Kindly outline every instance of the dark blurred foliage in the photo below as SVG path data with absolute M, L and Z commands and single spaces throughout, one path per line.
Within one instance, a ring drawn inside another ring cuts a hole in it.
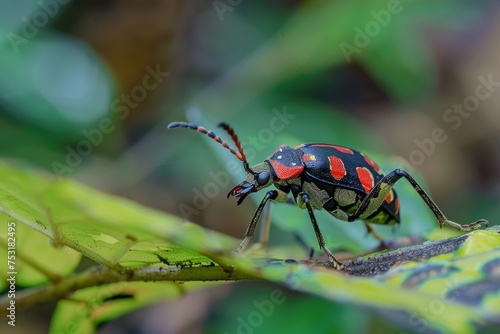
M 391 1 L 176 1 L 172 0 L 72 1 L 2 1 L 0 30 L 3 41 L 0 56 L 0 156 L 18 159 L 61 176 L 75 178 L 98 188 L 189 219 L 206 227 L 241 237 L 256 205 L 250 199 L 239 207 L 224 198 L 236 177 L 196 208 L 194 202 L 197 193 L 214 180 L 210 173 L 222 171 L 233 156 L 206 138 L 188 131 L 167 131 L 166 126 L 170 121 L 187 119 L 211 127 L 223 120 L 233 125 L 243 140 L 259 134 L 279 111 L 287 110 L 294 118 L 264 143 L 250 144 L 256 151 L 251 165 L 263 160 L 283 142 L 291 146 L 306 142 L 322 141 L 347 145 L 384 157 L 395 156 L 412 163 L 411 172 L 421 177 L 448 217 L 464 222 L 486 217 L 495 225 L 499 217 L 497 208 L 500 196 L 500 138 L 499 87 L 492 83 L 490 94 L 475 106 L 473 97 L 484 80 L 500 81 L 497 41 L 500 35 L 499 7 L 496 1 L 402 1 L 394 8 Z M 236 314 L 248 314 L 257 295 L 271 292 L 275 286 L 239 284 L 206 291 L 186 297 L 181 301 L 149 309 L 103 328 L 103 333 L 127 323 L 131 332 L 197 332 L 205 328 L 210 332 L 236 332 Z M 313 298 L 285 292 L 291 302 L 281 311 L 290 313 L 266 319 L 265 331 L 281 328 L 283 321 L 326 319 L 324 323 L 310 326 L 318 331 L 390 332 L 390 326 L 359 309 L 332 304 Z M 292 226 L 284 232 L 281 225 L 272 229 L 271 242 L 296 243 Z M 447 109 L 469 102 L 473 111 L 461 114 Z M 436 129 L 442 129 L 442 142 L 430 141 Z M 180 204 L 196 209 L 186 217 Z M 143 318 L 160 327 L 147 327 Z M 30 324 L 25 321 L 22 326 L 31 332 Z M 291 216 L 302 214 L 294 207 Z M 403 203 L 411 210 L 413 203 Z

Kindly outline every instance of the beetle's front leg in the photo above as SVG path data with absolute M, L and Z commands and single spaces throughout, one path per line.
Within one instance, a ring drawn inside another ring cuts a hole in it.
M 243 240 L 240 245 L 235 252 L 240 253 L 247 248 L 248 244 L 251 242 L 254 237 L 256 226 L 259 221 L 263 211 L 266 204 L 269 200 L 275 200 L 279 202 L 285 202 L 288 196 L 287 193 L 280 190 L 269 190 L 266 194 L 257 208 L 249 225 L 245 233 L 245 236 Z

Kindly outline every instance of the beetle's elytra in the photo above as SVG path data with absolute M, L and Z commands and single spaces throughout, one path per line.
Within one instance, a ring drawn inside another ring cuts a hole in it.
M 400 222 L 398 197 L 392 186 L 401 178 L 406 178 L 437 218 L 440 227 L 445 225 L 460 231 L 469 231 L 488 224 L 487 220 L 481 219 L 466 225 L 461 225 L 447 219 L 437 206 L 411 175 L 402 170 L 398 169 L 384 175 L 376 163 L 363 153 L 346 147 L 328 144 L 314 143 L 305 144 L 292 148 L 283 144 L 263 162 L 250 167 L 237 136 L 232 128 L 224 123 L 219 124 L 231 137 L 238 150 L 232 148 L 213 132 L 195 124 L 182 122 L 173 122 L 168 125 L 169 129 L 178 127 L 191 129 L 207 135 L 227 149 L 243 162 L 243 166 L 247 174 L 246 178 L 229 192 L 228 196 L 238 197 L 238 205 L 250 194 L 272 185 L 276 188 L 267 192 L 258 207 L 248 227 L 244 238 L 237 251 L 242 252 L 253 238 L 256 226 L 266 203 L 270 200 L 283 203 L 287 200 L 290 193 L 294 202 L 301 208 L 307 210 L 320 246 L 334 267 L 342 270 L 342 264 L 327 248 L 312 209 L 324 209 L 337 218 L 346 221 L 363 220 L 369 231 L 373 231 L 369 224 L 379 224 L 390 225 Z

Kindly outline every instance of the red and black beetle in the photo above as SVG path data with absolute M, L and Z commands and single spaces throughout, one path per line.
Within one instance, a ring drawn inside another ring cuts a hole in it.
M 447 219 L 437 206 L 411 175 L 399 168 L 385 175 L 374 161 L 364 154 L 346 147 L 328 144 L 314 143 L 304 144 L 294 148 L 282 145 L 262 163 L 250 167 L 237 136 L 229 125 L 222 123 L 218 124 L 231 136 L 238 150 L 237 152 L 213 132 L 195 124 L 182 122 L 173 122 L 168 125 L 169 129 L 179 127 L 191 129 L 207 135 L 230 151 L 242 162 L 247 175 L 245 180 L 231 190 L 227 195 L 238 197 L 238 205 L 250 194 L 272 185 L 276 188 L 267 192 L 258 207 L 248 227 L 244 238 L 237 251 L 242 252 L 253 238 L 256 226 L 266 204 L 270 200 L 284 203 L 291 192 L 293 201 L 301 208 L 307 210 L 320 246 L 335 268 L 342 269 L 342 264 L 327 248 L 312 209 L 324 209 L 340 220 L 351 221 L 362 219 L 370 232 L 374 232 L 369 224 L 378 224 L 391 225 L 400 222 L 398 197 L 392 186 L 402 177 L 406 178 L 431 210 L 436 217 L 440 226 L 446 225 L 456 230 L 467 231 L 478 228 L 483 224 L 488 224 L 487 220 L 482 219 L 467 225 L 461 225 Z

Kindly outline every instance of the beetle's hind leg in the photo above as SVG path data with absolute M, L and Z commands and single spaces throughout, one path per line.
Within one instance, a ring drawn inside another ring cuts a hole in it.
M 381 245 L 385 245 L 385 239 L 377 232 L 376 231 L 369 223 L 365 222 L 363 223 L 365 224 L 367 231 L 367 233 L 373 235 L 379 242 L 380 240 Z
M 396 182 L 403 177 L 408 181 L 430 209 L 438 220 L 440 227 L 444 225 L 459 231 L 470 231 L 479 228 L 482 224 L 487 225 L 488 221 L 484 219 L 480 219 L 470 224 L 462 225 L 449 220 L 446 217 L 428 195 L 420 186 L 412 176 L 405 171 L 398 169 L 396 169 L 383 177 L 371 190 L 363 200 L 354 214 L 348 216 L 348 220 L 352 221 L 360 218 L 363 219 L 367 217 L 378 209 L 383 202 L 385 197 L 390 191 Z
M 408 245 L 407 243 L 402 244 L 397 241 L 397 239 L 392 239 L 388 238 L 388 239 L 385 238 L 377 232 L 376 231 L 372 225 L 367 222 L 364 222 L 365 225 L 367 229 L 368 234 L 369 234 L 373 235 L 379 242 L 379 246 L 374 249 L 366 253 L 366 254 L 370 254 L 374 252 L 379 251 L 385 250 L 394 249 Z M 365 254 L 361 255 L 359 256 L 365 256 L 363 255 Z M 420 239 L 417 240 L 420 241 Z

